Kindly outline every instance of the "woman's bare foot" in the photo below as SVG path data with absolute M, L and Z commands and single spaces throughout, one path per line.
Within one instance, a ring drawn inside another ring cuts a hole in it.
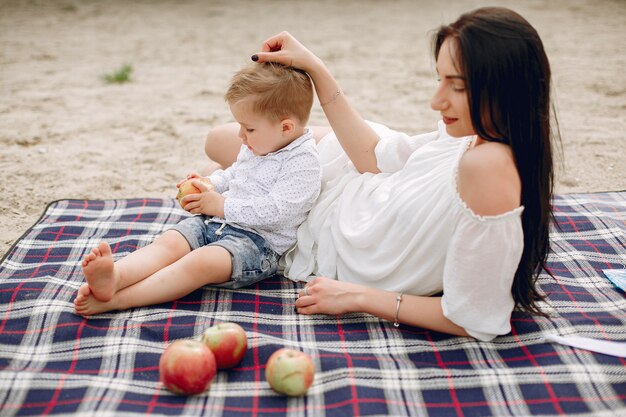
M 78 293 L 74 301 L 76 313 L 82 316 L 88 316 L 111 311 L 116 309 L 112 301 L 106 302 L 98 301 L 91 292 L 89 285 L 85 283 L 79 288 Z
M 112 252 L 109 244 L 105 242 L 101 242 L 98 247 L 93 249 L 82 261 L 82 267 L 89 289 L 89 295 L 102 302 L 106 302 L 112 299 L 117 290 L 119 279 L 119 274 L 115 268 Z

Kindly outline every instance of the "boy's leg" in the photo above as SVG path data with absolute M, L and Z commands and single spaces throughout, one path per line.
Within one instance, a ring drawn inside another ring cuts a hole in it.
M 225 282 L 230 279 L 232 272 L 232 261 L 230 252 L 222 247 L 214 245 L 209 245 L 194 250 L 175 262 L 159 270 L 150 276 L 116 292 L 112 299 L 106 302 L 102 302 L 88 293 L 79 294 L 75 303 L 77 313 L 83 315 L 90 315 L 113 310 L 122 310 L 135 307 L 157 304 L 178 299 L 207 284 L 216 284 Z
M 137 250 L 114 263 L 109 243 L 103 242 L 89 254 L 85 257 L 82 263 L 83 271 L 86 278 L 89 291 L 93 296 L 102 301 L 109 301 L 116 292 L 144 279 L 188 254 L 191 250 L 187 241 L 179 232 L 172 230 L 165 232 L 152 243 Z

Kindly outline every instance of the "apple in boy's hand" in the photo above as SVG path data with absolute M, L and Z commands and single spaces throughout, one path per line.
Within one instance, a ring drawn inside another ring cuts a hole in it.
M 196 340 L 186 339 L 182 339 L 174 342 L 165 349 L 161 356 L 159 364 L 160 379 L 169 391 L 179 394 L 191 395 L 200 393 L 206 390 L 215 376 L 217 371 L 216 361 L 213 353 L 206 345 Z
M 273 353 L 268 360 L 265 373 L 266 379 L 272 388 L 277 392 L 291 396 L 299 396 L 304 394 L 312 384 L 314 378 L 315 368 L 312 360 L 310 356 L 300 351 L 286 348 L 282 348 Z
M 201 341 L 214 353 L 218 368 L 221 369 L 232 368 L 241 362 L 247 350 L 247 336 L 244 330 L 240 325 L 230 322 L 217 324 L 205 330 L 201 337 Z
M 214 189 L 213 185 L 209 179 L 204 177 L 193 177 L 189 178 L 182 182 L 178 188 L 177 198 L 182 208 L 184 208 L 184 204 L 181 201 L 184 197 L 190 194 L 196 194 L 202 191 L 195 186 L 191 183 L 195 180 L 205 183 L 209 189 Z

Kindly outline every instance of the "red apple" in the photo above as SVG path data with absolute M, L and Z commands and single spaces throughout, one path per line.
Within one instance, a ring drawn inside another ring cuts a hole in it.
M 226 323 L 220 323 L 205 330 L 201 337 L 201 341 L 214 353 L 218 368 L 221 369 L 231 368 L 239 364 L 245 355 L 247 348 L 247 336 L 243 328 L 239 324 L 228 322 Z
M 215 358 L 211 350 L 205 345 L 199 341 L 188 339 L 182 339 L 174 342 L 167 347 L 161 356 L 159 364 L 160 379 L 168 390 L 178 394 L 190 395 L 200 393 L 206 390 L 215 376 L 217 371 Z
M 197 180 L 204 183 L 212 190 L 213 186 L 211 182 L 208 178 L 200 177 L 192 178 L 186 180 L 178 187 L 178 191 L 177 198 L 182 208 L 185 206 L 181 201 L 184 197 L 190 194 L 196 194 L 202 191 L 196 187 L 192 184 L 193 180 Z
M 315 368 L 312 360 L 310 356 L 300 351 L 286 348 L 282 348 L 273 353 L 268 360 L 265 373 L 266 379 L 272 388 L 277 392 L 291 396 L 299 396 L 304 394 L 312 384 L 314 378 Z

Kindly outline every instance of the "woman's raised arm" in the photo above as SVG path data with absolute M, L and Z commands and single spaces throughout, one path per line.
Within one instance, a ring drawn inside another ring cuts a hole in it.
M 275 62 L 301 69 L 307 72 L 314 83 L 318 99 L 333 130 L 344 150 L 359 172 L 379 172 L 374 151 L 379 138 L 372 128 L 367 124 L 349 102 L 336 81 L 323 62 L 286 31 L 265 40 L 261 52 L 253 55 L 252 59 L 258 62 Z

